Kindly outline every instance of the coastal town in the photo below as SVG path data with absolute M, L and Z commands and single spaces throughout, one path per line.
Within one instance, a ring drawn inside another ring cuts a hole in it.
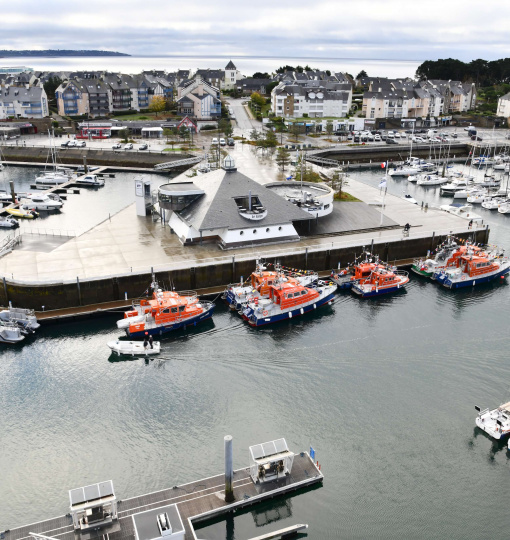
M 0 67 L 0 342 L 3 351 L 5 426 L 9 446 L 0 462 L 15 495 L 0 511 L 1 540 L 151 540 L 212 538 L 281 539 L 296 535 L 325 538 L 378 536 L 381 527 L 371 509 L 380 505 L 394 520 L 395 506 L 410 505 L 414 513 L 437 489 L 447 501 L 451 487 L 442 480 L 450 474 L 463 486 L 461 507 L 478 494 L 471 477 L 481 484 L 508 464 L 510 425 L 503 387 L 506 374 L 505 321 L 495 316 L 507 300 L 510 261 L 504 249 L 510 244 L 510 95 L 503 81 L 485 86 L 472 77 L 440 78 L 424 76 L 427 61 L 410 77 L 369 76 L 364 70 L 353 76 L 344 69 L 283 65 L 275 71 L 246 73 L 241 59 L 227 59 L 216 69 L 147 69 L 135 74 L 101 70 L 42 70 L 15 64 Z M 400 523 L 404 537 L 429 537 L 420 530 L 430 519 L 430 509 L 415 524 Z M 342 534 L 327 521 L 338 511 L 351 530 Z M 424 495 L 407 476 L 434 477 Z M 29 448 L 26 467 L 20 467 L 14 438 Z M 489 367 L 483 350 L 503 340 Z M 452 509 L 454 525 L 466 511 Z M 492 368 L 491 383 L 478 384 Z M 400 537 L 389 527 L 381 537 Z M 348 520 L 354 511 L 360 532 Z

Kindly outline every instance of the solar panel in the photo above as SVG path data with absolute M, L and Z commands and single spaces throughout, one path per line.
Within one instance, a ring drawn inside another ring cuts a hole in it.
M 82 503 L 86 500 L 84 495 L 83 488 L 77 488 L 69 491 L 70 497 L 71 505 L 74 505 Z
M 276 449 L 277 453 L 281 453 L 289 450 L 286 442 L 284 438 L 276 440 L 274 442 Z
M 91 501 L 99 498 L 100 497 L 98 484 L 94 484 L 94 485 L 87 486 L 83 488 L 85 494 L 85 498 L 87 501 Z
M 99 488 L 99 492 L 101 497 L 106 497 L 112 495 L 113 495 L 114 491 L 113 490 L 113 486 L 112 481 L 105 481 L 98 484 Z
M 250 448 L 254 459 L 259 459 L 263 457 L 264 456 L 264 452 L 261 444 L 253 446 Z
M 276 449 L 273 441 L 265 443 L 263 443 L 262 447 L 263 445 L 264 454 L 265 456 L 269 456 L 274 454 L 276 453 Z

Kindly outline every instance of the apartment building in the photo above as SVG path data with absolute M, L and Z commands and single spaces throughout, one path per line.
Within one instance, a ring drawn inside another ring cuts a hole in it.
M 198 76 L 193 79 L 182 82 L 178 87 L 177 100 L 177 106 L 178 114 L 185 116 L 191 116 L 198 120 L 209 120 L 218 119 L 221 115 L 221 109 L 220 92 L 218 88 L 211 85 Z
M 49 115 L 47 95 L 42 86 L 13 87 L 8 85 L 0 85 L 0 119 L 4 120 L 10 118 L 43 118 Z

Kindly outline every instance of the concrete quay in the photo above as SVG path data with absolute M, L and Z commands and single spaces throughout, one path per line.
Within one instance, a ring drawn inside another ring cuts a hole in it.
M 302 235 L 300 241 L 273 245 L 256 245 L 223 252 L 215 245 L 207 244 L 184 247 L 164 223 L 136 216 L 134 205 L 129 206 L 80 236 L 69 238 L 50 249 L 38 250 L 37 242 L 31 241 L 26 249 L 22 245 L 0 259 L 0 277 L 4 278 L 0 291 L 0 304 L 7 305 L 10 300 L 13 305 L 41 310 L 52 310 L 118 301 L 139 297 L 147 289 L 153 271 L 160 282 L 179 290 L 200 289 L 223 286 L 247 276 L 253 271 L 255 259 L 261 256 L 271 262 L 277 260 L 286 266 L 324 271 L 353 260 L 363 247 L 372 248 L 382 259 L 390 261 L 423 257 L 451 232 L 463 238 L 474 236 L 476 242 L 487 242 L 489 231 L 485 226 L 470 231 L 466 220 L 436 209 L 423 209 L 399 197 L 387 194 L 383 214 L 379 220 L 380 207 L 371 207 L 363 203 L 335 202 L 335 211 L 343 220 L 341 229 L 334 233 Z M 240 171 L 261 184 L 285 179 L 289 172 L 277 169 L 273 156 L 251 147 L 239 145 L 228 149 Z M 378 189 L 350 178 L 345 190 L 366 203 L 381 204 L 381 195 Z M 400 229 L 406 222 L 412 226 L 409 237 L 404 238 Z M 240 118 L 242 107 L 235 112 L 240 121 L 249 122 Z M 370 220 L 370 226 L 366 227 L 364 213 Z

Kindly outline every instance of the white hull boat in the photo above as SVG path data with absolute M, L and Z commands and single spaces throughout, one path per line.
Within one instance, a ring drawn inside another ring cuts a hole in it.
M 12 344 L 20 342 L 24 339 L 21 330 L 17 325 L 10 323 L 4 322 L 0 322 L 0 342 L 5 343 Z
M 44 173 L 36 178 L 35 181 L 36 184 L 47 185 L 59 185 L 67 182 L 70 180 L 68 176 L 62 173 L 54 172 L 56 173 L 51 172 L 47 173 Z
M 8 309 L 0 311 L 0 321 L 15 324 L 24 329 L 30 332 L 33 332 L 41 326 L 37 321 L 34 310 L 22 308 L 9 307 Z
M 434 175 L 426 175 L 417 181 L 417 185 L 424 186 L 436 186 L 445 184 L 449 181 L 447 180 L 449 179 Z
M 421 169 L 417 167 L 413 167 L 401 166 L 400 167 L 393 169 L 391 169 L 388 173 L 389 176 L 396 177 L 407 177 L 411 175 L 415 175 L 421 172 Z
M 481 206 L 485 209 L 492 210 L 497 210 L 502 204 L 506 202 L 505 200 L 496 198 L 493 198 L 487 201 L 483 202 L 482 202 Z
M 413 204 L 418 204 L 418 200 L 417 202 L 412 196 L 408 194 L 404 194 L 403 199 L 404 200 Z
M 134 356 L 143 356 L 156 355 L 160 353 L 160 341 L 154 341 L 152 349 L 150 346 L 145 347 L 143 342 L 139 341 L 125 341 L 117 340 L 115 341 L 110 341 L 106 344 L 113 352 L 119 355 Z
M 38 211 L 43 211 L 60 210 L 63 205 L 62 201 L 57 198 L 51 197 L 46 194 L 34 194 L 32 195 L 28 195 L 22 199 L 22 208 L 26 210 L 30 210 L 34 209 Z
M 77 179 L 76 182 L 77 184 L 95 187 L 101 187 L 105 185 L 105 183 L 104 179 L 100 179 L 97 175 L 87 175 Z
M 508 402 L 495 409 L 491 410 L 487 408 L 483 410 L 477 406 L 474 407 L 478 411 L 478 415 L 475 421 L 476 425 L 494 439 L 498 440 L 510 434 L 510 402 Z
M 472 211 L 472 206 L 467 204 L 465 205 L 459 203 L 457 204 L 455 203 L 451 205 L 441 205 L 440 208 L 442 210 L 457 216 L 475 222 L 482 222 L 483 218 L 477 214 Z
M 15 228 L 19 227 L 19 225 L 18 221 L 13 218 L 9 216 L 7 217 L 0 217 L 0 228 Z
M 502 204 L 498 207 L 498 212 L 502 214 L 510 214 L 510 203 L 507 202 Z

